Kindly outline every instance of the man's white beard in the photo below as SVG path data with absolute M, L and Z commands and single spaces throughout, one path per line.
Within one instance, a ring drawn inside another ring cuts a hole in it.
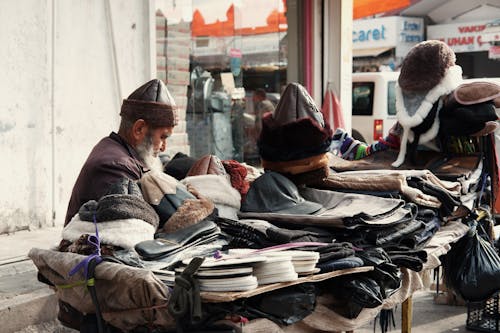
M 144 163 L 149 169 L 161 172 L 163 171 L 163 165 L 160 160 L 158 156 L 155 156 L 155 153 L 153 149 L 153 143 L 152 136 L 147 135 L 143 141 L 135 148 L 139 156 Z

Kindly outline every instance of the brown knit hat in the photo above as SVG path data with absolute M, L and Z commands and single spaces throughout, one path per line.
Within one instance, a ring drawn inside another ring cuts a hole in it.
M 444 78 L 447 69 L 455 64 L 456 59 L 455 54 L 446 43 L 436 40 L 428 40 L 420 43 L 413 47 L 403 60 L 399 77 L 398 83 L 403 91 L 412 92 L 417 92 L 428 91 L 438 84 Z
M 123 100 L 120 115 L 130 121 L 134 122 L 139 119 L 143 119 L 149 124 L 154 127 L 173 127 L 177 125 L 176 108 L 175 102 L 164 83 L 158 79 L 153 79 L 135 90 L 128 98 Z

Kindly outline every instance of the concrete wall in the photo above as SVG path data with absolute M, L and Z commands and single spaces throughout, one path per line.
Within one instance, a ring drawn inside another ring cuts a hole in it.
M 118 128 L 120 101 L 139 85 L 151 78 L 155 66 L 153 56 L 155 52 L 152 33 L 154 28 L 154 9 L 151 1 L 135 0 L 92 1 L 86 0 L 20 0 L 4 2 L 0 5 L 0 69 L 0 149 L 2 157 L 0 177 L 0 233 L 46 226 L 62 225 L 71 189 L 83 163 L 91 149 L 99 139 Z

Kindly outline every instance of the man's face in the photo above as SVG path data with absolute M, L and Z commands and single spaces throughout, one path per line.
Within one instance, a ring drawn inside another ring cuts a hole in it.
M 167 143 L 167 138 L 171 136 L 173 131 L 173 127 L 159 127 L 161 128 L 149 129 L 148 132 L 147 136 L 149 136 L 152 144 L 153 154 L 156 157 L 158 157 L 159 153 L 165 151 Z
M 153 128 L 155 129 L 148 128 L 145 136 L 141 143 L 140 142 L 136 148 L 139 155 L 148 168 L 153 169 L 162 169 L 161 163 L 158 157 L 159 153 L 165 151 L 167 143 L 166 142 L 168 137 L 172 135 L 173 129 L 172 127 L 161 127 L 159 128 Z

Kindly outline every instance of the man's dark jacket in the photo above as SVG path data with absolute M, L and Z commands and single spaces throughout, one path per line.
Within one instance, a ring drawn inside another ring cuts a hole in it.
M 74 186 L 69 203 L 65 221 L 65 226 L 78 211 L 82 204 L 90 200 L 97 200 L 108 193 L 109 186 L 125 177 L 134 180 L 138 180 L 147 169 L 140 159 L 136 151 L 129 145 L 117 134 L 113 132 L 109 136 L 102 139 L 92 150 L 83 166 Z

